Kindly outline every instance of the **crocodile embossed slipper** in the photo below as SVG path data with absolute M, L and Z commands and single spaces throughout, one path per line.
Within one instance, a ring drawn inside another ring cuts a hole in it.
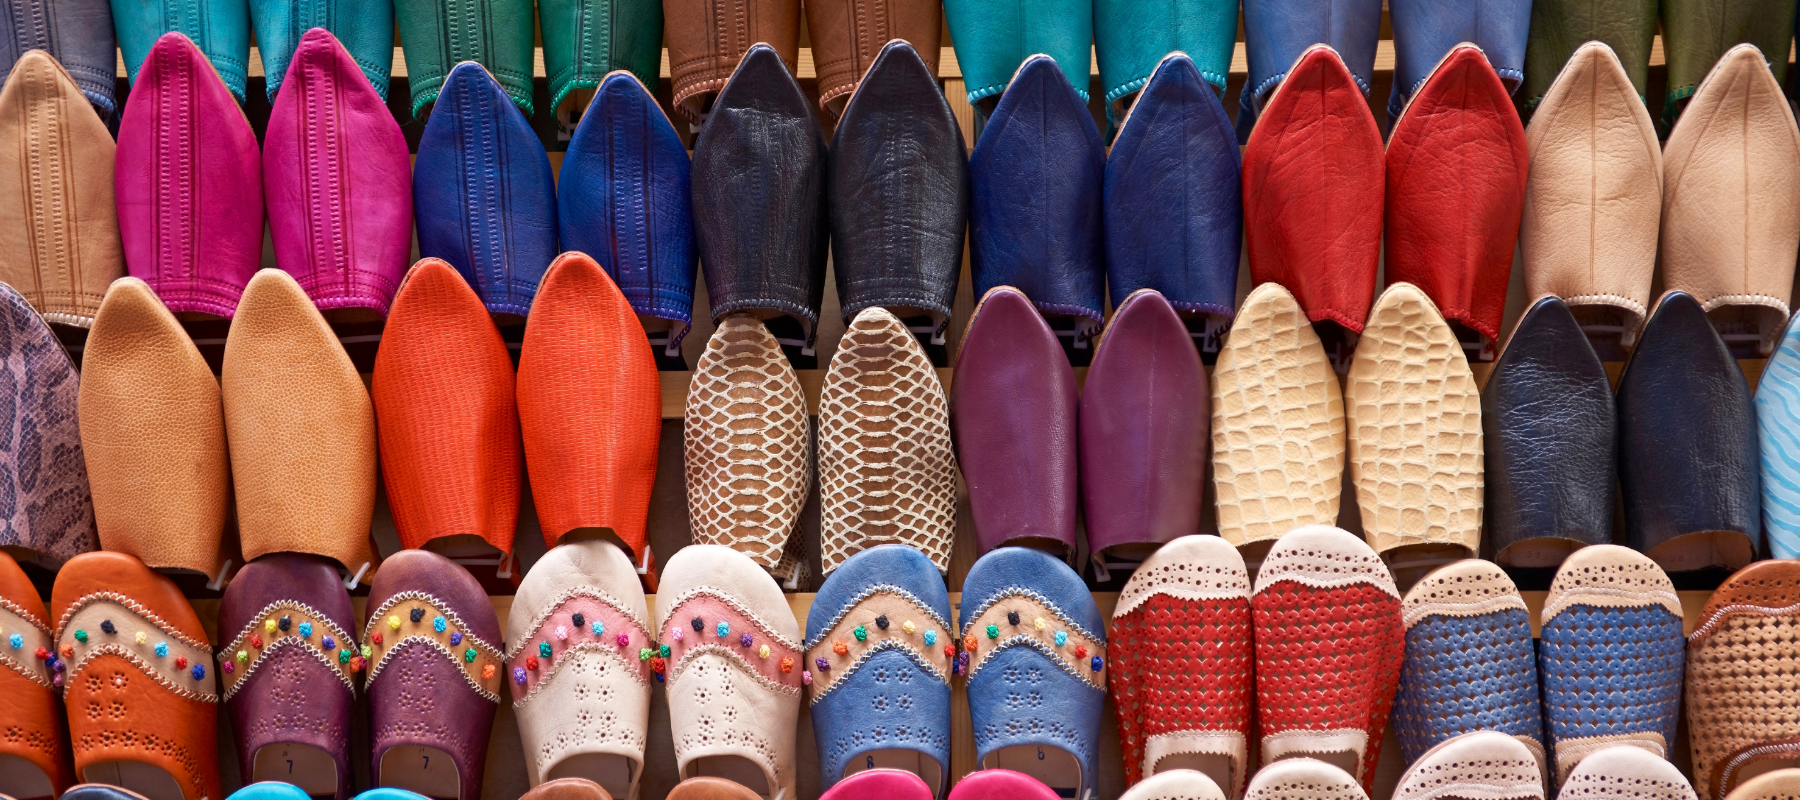
M 1493 731 L 1476 731 L 1458 735 L 1438 743 L 1413 762 L 1400 777 L 1393 794 L 1394 800 L 1468 800 L 1473 797 L 1488 800 L 1546 800 L 1541 758 L 1516 737 Z
M 1386 565 L 1362 539 L 1332 526 L 1310 526 L 1290 532 L 1277 541 L 1259 570 L 1251 600 L 1256 658 L 1257 710 L 1263 763 L 1298 755 L 1312 756 L 1352 773 L 1366 790 L 1371 784 L 1402 667 L 1404 638 L 1401 599 Z
M 1514 736 L 1533 754 L 1542 769 L 1547 769 L 1538 687 L 1538 669 L 1527 607 L 1512 580 L 1494 563 L 1469 558 L 1438 569 L 1425 576 L 1407 592 L 1401 605 L 1407 643 L 1392 719 L 1406 763 L 1416 763 L 1427 750 L 1451 738 L 1487 729 Z
M 1190 769 L 1171 769 L 1157 774 L 1137 783 L 1120 796 L 1119 800 L 1227 800 L 1226 796 L 1215 781 L 1205 773 Z
M 1119 596 L 1108 633 L 1112 674 L 1108 684 L 1116 707 L 1128 786 L 1170 769 L 1200 770 L 1219 788 L 1239 797 L 1251 766 L 1254 690 L 1250 580 L 1240 553 L 1218 536 L 1195 535 L 1179 538 L 1162 547 L 1135 570 Z
M 1563 780 L 1555 800 L 1620 800 L 1627 797 L 1636 800 L 1697 800 L 1697 796 L 1687 777 L 1669 761 L 1636 747 L 1621 745 L 1600 750 L 1585 758 Z
M 1800 701 L 1800 688 L 1787 678 L 1793 671 L 1792 639 L 1800 629 L 1800 561 L 1778 559 L 1757 562 L 1735 573 L 1711 594 L 1687 643 L 1685 695 L 1695 788 L 1701 797 L 1722 798 L 1751 776 L 1779 768 L 1800 766 L 1800 730 L 1784 712 Z
M 0 786 L 22 800 L 54 797 L 75 781 L 63 743 L 63 708 L 57 697 L 64 678 L 51 661 L 53 639 L 46 611 L 35 587 L 8 554 L 0 551 Z
M 1685 661 L 1682 606 L 1666 573 L 1649 558 L 1617 545 L 1593 545 L 1577 551 L 1564 562 L 1552 582 L 1541 613 L 1540 663 L 1544 712 L 1558 784 L 1591 752 L 1617 745 L 1633 745 L 1667 759 L 1674 745 Z
M 1347 772 L 1337 766 L 1311 758 L 1292 757 L 1270 763 L 1260 769 L 1250 780 L 1243 800 L 1368 800 L 1368 796 L 1359 782 Z

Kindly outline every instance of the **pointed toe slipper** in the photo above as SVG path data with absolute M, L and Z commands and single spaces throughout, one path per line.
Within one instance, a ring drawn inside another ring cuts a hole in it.
M 983 296 L 967 326 L 957 358 L 949 398 L 951 427 L 958 464 L 967 487 L 979 551 L 1028 540 L 1072 553 L 1076 550 L 1078 401 L 1075 377 L 1055 333 L 1020 291 L 1001 286 Z
M 581 778 L 559 778 L 540 783 L 522 795 L 520 800 L 615 800 L 615 796 L 595 782 Z M 623 795 L 618 800 L 625 800 Z
M 119 230 L 129 274 L 148 282 L 171 311 L 204 313 L 230 318 L 244 288 L 261 263 L 264 207 L 260 151 L 254 131 L 220 76 L 191 40 L 177 32 L 159 38 L 135 76 L 119 125 L 114 177 Z
M 444 3 L 395 0 L 393 4 L 400 41 L 413 43 L 404 53 L 414 119 L 423 118 L 425 109 L 435 102 L 434 112 L 449 103 L 457 67 L 474 64 L 495 75 L 498 94 L 528 117 L 533 114 L 534 4 L 513 0 L 492 3 L 481 0 L 456 0 Z M 594 11 L 609 29 L 630 24 L 614 17 L 611 9 Z
M 1368 800 L 1368 795 L 1357 780 L 1341 768 L 1313 758 L 1292 757 L 1270 763 L 1260 769 L 1251 780 L 1244 795 L 1244 800 Z
M 462 62 L 451 70 L 421 135 L 412 176 L 412 197 L 420 256 L 443 259 L 460 271 L 492 313 L 527 316 L 545 272 L 557 255 L 557 211 L 554 176 L 542 143 L 494 77 L 478 63 Z
M 1346 449 L 1344 407 L 1339 380 L 1312 326 L 1292 294 L 1279 283 L 1258 285 L 1247 297 L 1218 356 L 1211 378 L 1212 469 L 1220 535 L 1240 548 L 1258 544 L 1251 560 L 1258 560 L 1277 537 L 1299 527 L 1334 524 L 1339 514 Z
M 1557 795 L 1557 800 L 1614 800 L 1621 797 L 1640 798 L 1644 800 L 1697 800 L 1697 796 L 1687 777 L 1667 760 L 1632 746 L 1614 746 L 1597 751 L 1585 759 L 1564 778 Z
M 809 494 L 809 413 L 799 380 L 776 339 L 753 314 L 741 313 L 721 319 L 696 364 L 687 392 L 684 419 L 684 468 L 693 543 L 732 546 L 769 570 L 781 563 Z
M 878 797 L 887 800 L 934 800 L 940 795 L 934 792 L 918 774 L 906 770 L 883 768 L 869 768 L 841 780 L 821 795 L 820 800 L 859 800 L 870 797 Z
M 6 58 L 13 71 L 32 58 L 31 50 L 41 51 L 39 58 L 61 64 L 72 78 L 70 82 L 76 91 L 70 98 L 91 104 L 98 112 L 95 122 L 116 112 L 116 65 L 119 57 L 109 0 L 80 0 L 76 2 L 49 2 L 40 0 L 23 5 L 21 17 L 6 27 L 6 37 L 13 45 Z M 0 74 L 0 81 L 9 76 Z
M 1186 3 L 1179 0 L 1095 0 L 1094 5 L 1094 45 L 1110 122 L 1116 124 L 1149 93 L 1146 83 L 1155 80 L 1154 72 L 1170 53 L 1192 62 L 1195 78 L 1204 77 L 1208 91 L 1216 96 L 1225 90 L 1238 27 L 1237 10 L 1226 3 Z
M 1299 754 L 1321 759 L 1356 776 L 1365 791 L 1371 783 L 1402 668 L 1404 638 L 1401 600 L 1386 565 L 1362 539 L 1331 526 L 1311 526 L 1291 532 L 1279 539 L 1259 568 L 1251 600 L 1256 658 L 1255 675 L 1262 762 L 1268 763 Z
M 247 564 L 228 586 L 219 607 L 218 628 L 222 637 L 230 636 L 217 654 L 221 695 L 232 723 L 241 777 L 246 781 L 283 781 L 304 789 L 302 794 L 348 799 L 352 793 L 350 730 L 356 682 L 364 665 L 355 636 L 359 628 L 349 595 L 339 578 L 337 561 L 299 553 L 274 553 Z
M 1527 43 L 1525 87 L 1518 93 L 1522 108 L 1541 110 L 1566 64 L 1573 60 L 1586 43 L 1598 43 L 1615 52 L 1621 67 L 1621 76 L 1634 97 L 1646 96 L 1651 52 L 1658 29 L 1659 0 L 1616 0 L 1602 5 L 1564 0 L 1533 2 Z
M 538 787 L 563 779 L 599 783 L 609 795 L 626 800 L 637 797 L 649 723 L 653 654 L 658 647 L 650 631 L 647 603 L 633 564 L 619 548 L 607 541 L 585 540 L 554 547 L 535 563 L 520 583 L 508 624 L 510 698 L 519 727 L 529 782 Z
M 1084 105 L 1087 101 L 1093 37 L 1093 5 L 1092 0 L 1055 0 L 1049 3 L 1020 0 L 989 2 L 982 0 L 953 0 L 943 5 L 946 28 L 965 78 L 968 102 L 984 115 L 993 113 L 994 105 L 1016 77 L 1017 66 L 1034 54 L 1047 54 L 1054 59 L 1070 84 L 1076 87 Z
M 997 768 L 986 768 L 970 773 L 959 780 L 949 793 L 947 800 L 1050 800 L 1064 796 L 1032 776 L 1013 770 Z
M 301 285 L 288 272 L 266 268 L 249 281 L 226 340 L 220 381 L 242 549 L 247 560 L 272 552 L 306 552 L 335 559 L 355 581 L 370 569 L 374 558 L 370 534 L 377 482 L 376 421 L 368 391 L 340 342 Z
M 1542 769 L 1547 769 L 1538 692 L 1538 672 L 1528 609 L 1511 579 L 1494 563 L 1470 558 L 1435 570 L 1409 589 L 1402 602 L 1406 647 L 1392 718 L 1406 763 L 1416 763 L 1431 747 L 1464 734 L 1488 729 L 1515 737 L 1530 751 Z
M 936 372 L 917 339 L 897 316 L 877 305 L 859 312 L 842 338 L 827 370 L 819 403 L 819 480 L 822 571 L 828 575 L 850 556 L 869 547 L 889 543 L 908 544 L 927 556 L 941 574 L 948 572 L 956 519 L 956 466 L 946 397 Z
M 370 586 L 363 639 L 367 670 L 364 687 L 367 699 L 372 756 L 371 779 L 376 785 L 406 789 L 433 797 L 479 797 L 491 729 L 499 703 L 504 659 L 500 629 L 493 606 L 478 582 L 461 565 L 433 552 L 404 549 L 386 559 Z
M 1016 769 L 1069 798 L 1092 794 L 1099 782 L 1098 753 L 1107 678 L 1104 621 L 1079 575 L 1049 553 L 1025 547 L 1003 547 L 980 557 L 965 578 L 959 626 L 963 632 L 964 669 L 979 769 Z
M 1791 796 L 1800 789 L 1800 769 L 1786 768 L 1765 773 L 1747 781 L 1730 794 L 1725 796 L 1724 800 L 1775 800 Z
M 52 608 L 59 609 L 53 669 L 62 675 L 76 774 L 167 800 L 199 800 L 221 797 L 218 763 L 216 678 L 211 647 L 202 623 L 175 584 L 130 555 L 100 551 L 72 558 L 57 575 L 52 594 Z
M 266 97 L 272 104 L 277 97 L 303 40 L 314 29 L 326 30 L 343 47 L 353 68 L 359 70 L 384 105 L 389 93 L 395 39 L 393 1 L 328 0 L 320 5 L 309 5 L 306 0 L 251 0 L 248 4 L 253 33 L 264 67 Z
M 1430 299 L 1413 284 L 1396 283 L 1382 293 L 1359 342 L 1344 390 L 1349 459 L 1366 537 L 1373 548 L 1398 569 L 1426 567 L 1478 553 L 1483 514 L 1484 465 L 1480 392 L 1459 342 Z
M 1686 705 L 1695 787 L 1702 797 L 1723 798 L 1752 775 L 1800 763 L 1800 728 L 1778 711 L 1800 701 L 1800 689 L 1787 680 L 1794 668 L 1784 645 L 1800 628 L 1800 562 L 1781 559 L 1760 561 L 1737 572 L 1711 594 L 1688 641 L 1685 683 Z
M 1186 54 L 1171 52 L 1157 65 L 1122 123 L 1106 161 L 1103 186 L 1107 282 L 1114 297 L 1126 297 L 1142 289 L 1156 289 L 1180 312 L 1231 317 L 1236 299 L 1243 224 L 1241 158 L 1234 132 L 1216 91 Z M 1155 3 L 1119 2 L 1120 14 Z M 1167 28 L 1158 23 L 1136 33 L 1150 36 Z
M 1418 758 L 1400 777 L 1393 794 L 1395 800 L 1442 800 L 1478 797 L 1493 800 L 1546 800 L 1541 759 L 1516 737 L 1493 731 L 1473 731 L 1442 741 Z
M 810 41 L 818 67 L 820 106 L 829 116 L 845 116 L 848 99 L 882 64 L 882 56 L 897 43 L 912 52 L 934 84 L 938 69 L 943 12 L 941 3 L 887 2 L 873 8 L 875 23 L 861 8 L 823 3 L 806 5 L 805 10 Z M 944 104 L 944 113 L 948 117 L 949 107 Z M 944 103 L 940 92 L 938 103 Z
M 1215 786 L 1239 797 L 1252 763 L 1249 747 L 1254 723 L 1254 658 L 1249 577 L 1238 551 L 1218 536 L 1197 535 L 1178 538 L 1161 548 L 1134 571 L 1120 595 L 1108 632 L 1112 674 L 1108 685 L 1116 708 L 1128 786 L 1162 772 L 1184 768 L 1203 771 Z
M 85 345 L 78 405 L 82 448 L 88 473 L 99 541 L 106 550 L 132 554 L 154 569 L 187 569 L 215 577 L 230 556 L 220 553 L 232 497 L 225 427 L 218 381 L 180 323 L 144 281 L 127 277 L 111 284 Z M 182 453 L 182 469 L 169 469 L 172 453 Z
M 50 322 L 89 328 L 110 282 L 126 273 L 119 233 L 114 178 L 116 146 L 104 120 L 83 107 L 89 99 L 77 85 L 95 77 L 85 71 L 79 80 L 43 50 L 27 50 L 13 63 L 0 96 L 0 152 L 8 153 L 0 170 L 0 195 L 9 199 L 0 209 L 0 224 L 11 230 L 31 233 L 0 241 L 0 283 L 13 287 Z M 70 3 L 42 3 L 51 19 L 70 13 L 107 17 L 105 0 L 86 0 Z M 110 107 L 114 52 L 107 27 L 105 96 Z M 52 23 L 50 30 L 61 32 L 61 21 Z M 33 16 L 41 26 L 45 17 Z
M 12 555 L 52 570 L 70 558 L 98 547 L 88 474 L 79 431 L 79 376 L 61 342 L 24 297 L 0 282 L 0 375 L 6 387 L 0 396 L 11 418 L 0 425 L 0 440 L 6 443 L 0 455 L 0 495 L 9 498 L 0 525 L 0 545 Z
M 812 673 L 804 660 L 799 626 L 781 589 L 763 569 L 737 550 L 719 545 L 692 545 L 677 552 L 664 566 L 656 611 L 661 644 L 669 649 L 664 668 L 674 751 L 680 778 L 723 778 L 748 788 L 750 796 L 772 800 L 797 796 L 797 732 L 805 678 L 823 680 L 830 676 Z M 696 800 L 714 796 L 696 792 Z
M 46 611 L 34 585 L 8 554 L 0 551 L 0 721 L 0 779 L 8 791 L 21 798 L 56 797 L 75 781 L 63 741 L 63 708 L 57 697 L 65 676 L 55 671 L 52 660 L 55 644 Z
M 1763 530 L 1770 556 L 1782 559 L 1800 558 L 1800 458 L 1794 454 L 1800 454 L 1800 316 L 1790 320 L 1777 349 L 1765 364 L 1754 394 L 1760 462 L 1760 483 Z
M 1665 61 L 1668 71 L 1667 93 L 1663 105 L 1663 122 L 1678 124 L 1677 115 L 1685 119 L 1688 110 L 1701 104 L 1700 95 L 1707 87 L 1707 82 L 1716 72 L 1718 63 L 1730 59 L 1737 42 L 1777 57 L 1781 49 L 1790 46 L 1788 36 L 1794 26 L 1795 8 L 1784 0 L 1756 0 L 1721 6 L 1699 0 L 1668 0 L 1660 4 L 1661 32 L 1666 41 Z M 1787 70 L 1779 66 L 1771 70 L 1766 59 L 1759 64 L 1765 73 Z
M 192 5 L 175 0 L 153 0 L 149 2 L 123 4 L 111 9 L 112 24 L 117 35 L 120 57 L 127 72 L 130 87 L 136 89 L 146 77 L 154 74 L 157 53 L 155 47 L 172 34 L 192 40 L 201 63 L 210 69 L 235 106 L 245 103 L 250 44 L 250 23 L 247 2 Z M 110 66 L 104 69 L 111 75 L 117 68 Z
M 1191 769 L 1173 769 L 1156 774 L 1137 783 L 1120 796 L 1120 800 L 1229 800 L 1214 780 L 1205 773 Z
M 1101 326 L 1105 284 L 1102 211 L 1105 162 L 1103 143 L 1084 102 L 1050 56 L 1036 55 L 1024 60 L 1011 84 L 1020 91 L 1005 93 L 981 132 L 969 160 L 969 177 L 973 188 L 969 222 L 969 247 L 975 295 L 980 298 L 999 286 L 1017 287 L 1043 314 L 1076 317 L 1089 335 Z
M 413 225 L 411 161 L 400 126 L 355 60 L 329 31 L 314 27 L 302 36 L 289 64 L 283 92 L 275 94 L 261 153 L 269 222 L 277 264 L 296 279 L 321 310 L 362 309 L 384 317 L 409 262 Z
M 1433 79 L 1432 67 L 1446 53 L 1464 47 L 1475 52 L 1498 78 L 1499 97 L 1507 101 L 1523 80 L 1532 7 L 1530 0 L 1513 0 L 1485 5 L 1444 7 L 1425 0 L 1401 0 L 1389 9 L 1395 52 L 1393 88 L 1387 106 L 1389 120 L 1397 120 Z
M 1617 444 L 1616 408 L 1609 378 L 1602 363 L 1563 300 L 1544 296 L 1532 305 L 1516 325 L 1494 365 L 1481 396 L 1484 456 L 1485 520 L 1482 552 L 1500 564 L 1521 567 L 1554 567 L 1577 548 L 1612 541 Z
M 735 69 L 756 49 L 754 44 L 764 44 L 771 57 L 790 65 L 797 64 L 801 22 L 801 3 L 797 0 L 732 0 L 721 7 L 708 0 L 668 0 L 662 4 L 666 35 L 667 56 L 670 60 L 674 109 L 690 123 L 695 125 L 709 121 L 708 111 L 717 107 L 717 97 Z M 726 26 L 716 25 L 714 15 L 720 9 L 736 21 Z
M 1350 78 L 1366 98 L 1374 73 L 1374 64 L 1382 29 L 1383 3 L 1378 0 L 1339 0 L 1299 6 L 1285 0 L 1246 0 L 1243 13 L 1248 75 L 1240 97 L 1239 107 L 1252 113 L 1239 116 L 1238 127 L 1240 138 L 1248 137 L 1271 101 L 1270 95 L 1298 70 L 1294 63 L 1316 44 L 1325 44 L 1341 55 Z
M 550 113 L 561 115 L 576 111 L 585 119 L 583 90 L 592 90 L 613 75 L 627 71 L 635 80 L 656 84 L 663 50 L 662 3 L 657 0 L 617 0 L 595 8 L 574 0 L 552 0 L 537 7 L 537 20 L 540 31 L 545 74 L 549 76 Z M 607 14 L 607 25 L 598 25 L 590 14 Z M 529 41 L 524 55 L 531 56 Z
M 1251 279 L 1256 283 L 1277 282 L 1289 289 L 1313 322 L 1331 320 L 1351 332 L 1361 332 L 1373 299 L 1381 242 L 1385 172 L 1382 137 L 1360 86 L 1336 51 L 1319 45 L 1304 52 L 1271 97 L 1245 147 L 1243 161 L 1244 221 Z
M 1667 759 L 1672 752 L 1682 691 L 1685 649 L 1681 604 L 1667 575 L 1653 561 L 1629 549 L 1614 545 L 1594 545 L 1576 552 L 1565 561 L 1554 578 L 1542 609 L 1540 660 L 1544 716 L 1558 784 L 1589 754 L 1614 745 L 1632 745 Z
M 1697 300 L 1688 294 L 1671 290 L 1658 303 L 1618 382 L 1617 402 L 1619 455 L 1618 472 L 1627 543 L 1672 573 L 1720 566 L 1734 570 L 1750 564 L 1761 549 L 1761 464 L 1755 404 L 1743 372 Z
M 545 274 L 542 290 L 523 334 L 517 379 L 518 412 L 532 492 L 546 545 L 553 548 L 565 534 L 581 529 L 609 529 L 653 583 L 655 573 L 645 531 L 661 429 L 660 386 L 653 355 L 644 330 L 616 285 L 591 257 L 576 252 L 560 256 Z
M 1618 56 L 1604 43 L 1592 41 L 1576 49 L 1542 98 L 1525 132 L 1530 158 L 1520 228 L 1520 249 L 1528 297 L 1560 296 L 1583 322 L 1620 328 L 1619 344 L 1632 346 L 1647 314 L 1662 210 L 1663 156 L 1655 126 Z M 1581 4 L 1565 2 L 1563 11 L 1573 11 Z
M 824 581 L 807 616 L 805 648 L 807 663 L 815 667 L 809 693 L 824 787 L 829 789 L 851 772 L 886 767 L 900 769 L 923 778 L 934 797 L 950 781 L 950 679 L 957 663 L 949 597 L 936 566 L 915 548 L 886 543 L 852 555 Z

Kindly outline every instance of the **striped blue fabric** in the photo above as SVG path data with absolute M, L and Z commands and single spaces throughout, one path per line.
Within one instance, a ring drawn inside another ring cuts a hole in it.
M 1755 396 L 1761 458 L 1763 528 L 1771 555 L 1776 558 L 1800 558 L 1800 325 L 1800 316 L 1789 324 L 1775 353 L 1767 362 Z
M 1410 765 L 1434 745 L 1460 734 L 1490 730 L 1542 741 L 1542 727 L 1538 691 L 1537 664 L 1527 610 L 1512 608 L 1475 616 L 1431 615 L 1407 630 L 1403 668 L 1392 718 L 1405 760 Z
M 1634 608 L 1599 607 L 1579 604 L 1570 606 L 1543 625 L 1541 636 L 1544 710 L 1553 747 L 1577 739 L 1637 733 L 1660 733 L 1665 747 L 1673 747 L 1685 665 L 1685 642 L 1682 620 L 1660 604 Z

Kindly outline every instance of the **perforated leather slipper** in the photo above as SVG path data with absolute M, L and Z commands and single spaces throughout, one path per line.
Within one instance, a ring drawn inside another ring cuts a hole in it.
M 1394 800 L 1467 800 L 1478 797 L 1493 800 L 1545 800 L 1542 759 L 1516 737 L 1492 731 L 1475 731 L 1442 741 L 1418 758 L 1400 777 L 1393 794 Z
M 1800 728 L 1782 712 L 1800 701 L 1800 689 L 1785 679 L 1793 668 L 1788 644 L 1800 629 L 1800 561 L 1780 559 L 1760 561 L 1737 572 L 1711 594 L 1688 641 L 1685 690 L 1695 788 L 1702 797 L 1723 798 L 1751 776 L 1776 768 L 1800 765 Z
M 1296 757 L 1277 761 L 1262 767 L 1251 780 L 1244 796 L 1244 800 L 1368 800 L 1368 796 L 1356 779 L 1339 767 L 1312 758 Z
M 1670 762 L 1637 747 L 1622 745 L 1605 748 L 1584 759 L 1563 780 L 1556 800 L 1616 800 L 1621 797 L 1640 798 L 1644 800 L 1696 800 L 1697 796 L 1687 778 Z

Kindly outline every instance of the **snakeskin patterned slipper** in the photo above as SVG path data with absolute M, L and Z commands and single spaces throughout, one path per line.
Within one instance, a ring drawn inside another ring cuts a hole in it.
M 1107 645 L 1101 616 L 1079 575 L 1052 555 L 1032 548 L 1004 547 L 979 558 L 965 578 L 960 611 L 965 679 L 979 769 L 1015 769 L 1055 789 L 1061 797 L 1091 797 L 1099 783 L 1098 753 L 1105 694 Z
M 1137 783 L 1120 796 L 1119 800 L 1227 800 L 1226 796 L 1215 781 L 1205 773 L 1190 769 L 1172 769 L 1157 774 Z
M 222 796 L 218 766 L 216 677 L 206 631 L 181 591 L 169 580 L 130 555 L 97 551 L 72 558 L 56 576 L 51 607 L 59 610 L 53 668 L 62 675 L 76 773 L 89 781 L 103 782 L 142 793 L 150 800 L 203 800 Z
M 1800 791 L 1800 769 L 1788 768 L 1765 773 L 1747 781 L 1729 794 L 1723 800 L 1782 800 L 1793 796 Z
M 1547 770 L 1538 689 L 1538 672 L 1527 607 L 1511 579 L 1496 564 L 1471 558 L 1434 570 L 1408 591 L 1402 603 L 1405 644 L 1404 659 L 1392 719 L 1406 764 L 1414 764 L 1431 748 L 1456 736 L 1488 729 L 1516 737 L 1533 754 L 1542 770 Z
M 1800 558 L 1800 459 L 1793 454 L 1800 453 L 1800 315 L 1796 315 L 1789 323 L 1775 352 L 1766 362 L 1754 394 L 1760 461 L 1762 527 L 1770 557 L 1782 559 Z
M 878 545 L 853 555 L 828 577 L 814 599 L 806 624 L 806 663 L 815 667 L 809 695 L 824 787 L 830 789 L 849 773 L 891 766 L 922 777 L 932 797 L 950 781 L 951 676 L 956 669 L 955 628 L 950 624 L 951 607 L 941 575 L 930 559 L 909 545 Z
M 1396 800 L 1467 800 L 1472 797 L 1487 800 L 1546 800 L 1541 758 L 1516 737 L 1493 731 L 1477 731 L 1458 735 L 1438 743 L 1413 762 L 1400 778 L 1392 796 Z
M 97 548 L 93 507 L 79 429 L 79 375 L 54 332 L 24 298 L 4 283 L 0 285 L 0 373 L 7 385 L 8 419 L 0 423 L 0 438 L 9 444 L 0 455 L 0 493 L 9 498 L 7 511 L 0 518 L 0 548 L 35 565 L 52 571 L 72 556 Z
M 849 557 L 869 547 L 889 543 L 907 544 L 926 555 L 941 574 L 948 571 L 956 517 L 956 471 L 946 398 L 936 373 L 917 339 L 893 313 L 878 305 L 858 313 L 841 340 L 824 380 L 819 409 L 820 520 L 823 572 L 829 575 Z
M 684 419 L 684 464 L 692 542 L 733 547 L 796 589 L 804 576 L 794 532 L 806 502 L 810 477 L 808 409 L 796 374 L 776 339 L 752 313 L 733 314 L 720 321 L 696 365 L 688 389 Z
M 1697 800 L 1697 796 L 1688 779 L 1669 761 L 1636 747 L 1621 745 L 1599 750 L 1586 758 L 1565 777 L 1555 800 Z
M 625 800 L 635 800 L 642 775 L 657 645 L 650 633 L 645 595 L 629 557 L 611 542 L 588 540 L 563 544 L 548 551 L 521 581 L 509 617 L 507 631 L 510 695 L 524 750 L 527 777 L 533 786 L 548 785 L 559 779 L 585 779 L 602 785 L 605 794 Z
M 57 796 L 74 781 L 63 742 L 63 710 L 57 696 L 64 679 L 50 660 L 53 639 L 44 605 L 31 581 L 7 553 L 0 551 L 0 721 L 0 785 L 17 797 L 32 800 Z
M 803 660 L 799 627 L 780 587 L 760 566 L 735 549 L 718 545 L 692 545 L 678 551 L 665 565 L 656 610 L 663 652 L 673 744 L 680 777 L 706 776 L 727 779 L 752 789 L 751 796 L 779 800 L 796 798 L 797 772 L 796 736 L 804 682 L 813 677 Z M 710 796 L 697 791 L 696 799 Z
M 1800 702 L 1800 688 L 1787 678 L 1793 670 L 1791 643 L 1800 626 L 1800 560 L 1765 560 L 1738 571 L 1711 594 L 1688 641 L 1685 683 L 1686 707 L 1695 787 L 1701 797 L 1719 798 L 1729 794 L 1747 778 L 1773 769 L 1800 766 L 1800 728 L 1784 711 Z
M 1543 705 L 1558 784 L 1590 753 L 1615 745 L 1633 745 L 1667 759 L 1674 743 L 1684 668 L 1683 610 L 1672 583 L 1660 567 L 1641 554 L 1617 545 L 1591 545 L 1569 556 L 1553 580 L 1542 611 L 1540 651 Z
M 559 778 L 538 784 L 521 796 L 519 800 L 614 800 L 614 796 L 605 789 L 592 781 L 581 778 Z
M 1314 329 L 1292 294 L 1277 282 L 1258 285 L 1244 301 L 1217 359 L 1211 381 L 1212 468 L 1220 534 L 1229 542 L 1243 549 L 1248 562 L 1259 563 L 1278 537 L 1301 526 L 1334 524 L 1339 514 L 1346 449 L 1343 402 L 1339 381 Z
M 217 655 L 221 694 L 232 722 L 241 777 L 248 781 L 283 781 L 301 787 L 306 794 L 348 799 L 351 795 L 350 733 L 356 679 L 365 665 L 355 635 L 359 628 L 349 595 L 338 578 L 337 563 L 325 557 L 296 553 L 274 553 L 247 564 L 235 577 L 220 602 L 217 628 L 227 639 Z
M 1300 754 L 1318 758 L 1355 775 L 1365 791 L 1371 783 L 1401 670 L 1404 639 L 1401 600 L 1387 567 L 1362 539 L 1331 526 L 1309 526 L 1287 533 L 1272 547 L 1257 576 L 1251 602 L 1254 623 L 1256 703 L 1264 764 Z
M 1337 766 L 1311 758 L 1293 757 L 1270 763 L 1259 770 L 1250 780 L 1243 800 L 1368 800 L 1368 795 L 1354 777 Z
M 501 630 L 488 596 L 469 571 L 441 555 L 423 550 L 403 550 L 387 558 L 371 584 L 362 652 L 368 663 L 365 681 L 372 752 L 371 780 L 379 785 L 406 789 L 433 797 L 479 798 L 491 728 L 499 704 L 504 655 L 500 649 Z
M 295 784 L 273 780 L 266 780 L 247 785 L 229 795 L 225 800 L 311 800 L 312 795 Z M 336 796 L 347 799 L 351 796 L 346 793 Z
M 1092 795 L 1064 795 L 1046 786 L 1032 776 L 1012 770 L 996 768 L 985 768 L 969 774 L 959 780 L 949 793 L 947 800 L 1051 800 L 1066 796 L 1089 798 Z
M 826 791 L 818 800 L 866 800 L 870 798 L 880 798 L 884 800 L 934 800 L 938 796 L 917 773 L 898 769 L 870 768 L 845 778 Z
M 1350 465 L 1364 531 L 1370 544 L 1403 580 L 1446 562 L 1476 555 L 1482 522 L 1484 463 L 1479 390 L 1458 340 L 1429 298 L 1413 284 L 1391 284 L 1377 301 L 1358 344 L 1344 390 Z
M 1179 538 L 1164 546 L 1137 568 L 1120 593 L 1108 634 L 1112 673 L 1109 685 L 1117 711 L 1127 786 L 1169 769 L 1199 770 L 1233 797 L 1240 796 L 1249 770 L 1254 691 L 1250 580 L 1239 552 L 1218 536 L 1196 535 Z

